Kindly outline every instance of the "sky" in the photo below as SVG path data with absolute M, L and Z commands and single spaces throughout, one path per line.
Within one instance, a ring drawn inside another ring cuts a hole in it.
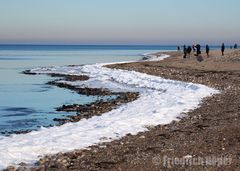
M 139 0 L 0 0 L 0 43 L 3 44 L 128 44 L 163 45 L 191 43 L 200 43 L 219 44 L 223 42 L 228 43 L 240 43 L 240 0 Z

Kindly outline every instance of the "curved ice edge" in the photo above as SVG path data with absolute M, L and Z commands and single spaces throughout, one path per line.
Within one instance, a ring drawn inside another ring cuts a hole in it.
M 137 100 L 119 107 L 119 108 L 106 113 L 100 116 L 96 116 L 87 120 L 84 119 L 76 123 L 68 123 L 59 127 L 57 126 L 50 128 L 42 128 L 38 131 L 34 131 L 27 134 L 15 135 L 0 138 L 0 170 L 10 165 L 16 165 L 22 162 L 32 164 L 38 160 L 40 156 L 62 152 L 66 152 L 78 149 L 82 149 L 103 142 L 109 142 L 122 137 L 129 133 L 134 135 L 142 131 L 147 131 L 146 126 L 152 125 L 167 124 L 178 118 L 183 113 L 198 107 L 202 99 L 213 94 L 219 93 L 219 91 L 200 84 L 186 83 L 178 81 L 162 79 L 162 78 L 133 71 L 128 71 L 106 68 L 102 66 L 106 64 L 89 65 L 72 67 L 56 67 L 41 69 L 33 69 L 32 72 L 43 73 L 88 74 L 92 86 L 96 83 L 102 82 L 101 86 L 115 82 L 108 87 L 113 89 L 124 87 L 126 91 L 130 89 L 134 86 L 136 91 L 140 91 L 140 96 Z M 82 82 L 75 82 L 73 84 L 81 86 L 82 83 L 86 84 L 91 84 L 87 81 Z
M 144 61 L 142 62 L 147 61 L 159 61 L 164 59 L 170 57 L 170 55 L 162 54 L 158 56 L 156 54 L 160 52 L 158 51 L 158 52 L 145 53 L 140 56 L 144 56 L 143 57 L 141 61 Z M 174 50 L 163 50 L 165 51 L 160 51 L 161 52 L 174 52 Z

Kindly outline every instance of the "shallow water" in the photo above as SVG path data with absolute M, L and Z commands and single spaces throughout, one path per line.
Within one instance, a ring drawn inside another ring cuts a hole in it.
M 6 46 L 1 45 L 0 48 L 0 133 L 22 130 L 32 130 L 37 129 L 42 126 L 47 126 L 56 124 L 53 120 L 53 118 L 60 118 L 72 113 L 60 112 L 56 112 L 55 108 L 65 104 L 70 104 L 74 103 L 83 104 L 93 102 L 100 98 L 109 98 L 107 97 L 86 96 L 77 94 L 71 91 L 44 84 L 54 78 L 44 75 L 25 75 L 21 73 L 24 70 L 37 67 L 53 66 L 100 63 L 111 62 L 129 61 L 138 60 L 142 57 L 140 55 L 144 53 L 153 52 L 161 50 L 173 50 L 176 48 L 172 46 L 18 46 L 16 45 Z

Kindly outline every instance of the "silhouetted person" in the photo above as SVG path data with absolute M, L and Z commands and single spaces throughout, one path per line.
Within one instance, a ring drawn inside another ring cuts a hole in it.
M 177 50 L 180 51 L 180 46 L 177 46 Z
M 222 56 L 224 56 L 225 46 L 224 42 L 223 44 L 222 42 L 221 48 Z
M 237 49 L 238 47 L 236 43 L 234 46 L 234 49 Z
M 190 55 L 192 50 L 191 46 L 188 46 L 186 50 L 188 56 L 190 59 Z
M 196 56 L 199 56 L 201 53 L 201 48 L 200 44 L 198 44 L 194 47 L 196 47 Z
M 194 53 L 196 50 L 195 45 L 192 45 L 192 49 Z
M 185 44 L 183 47 L 183 51 L 184 55 L 183 58 L 186 58 L 187 54 L 187 49 Z
M 206 45 L 206 52 L 208 58 L 209 56 L 210 49 L 209 45 Z

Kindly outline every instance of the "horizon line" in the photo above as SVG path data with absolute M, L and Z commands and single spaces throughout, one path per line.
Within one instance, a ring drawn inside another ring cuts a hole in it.
M 33 43 L 0 43 L 0 46 L 180 46 L 180 47 L 185 45 L 187 46 L 192 44 L 180 44 L 182 43 L 178 44 L 41 44 L 35 43 L 37 44 Z M 213 46 L 222 46 L 220 45 L 212 44 L 208 44 L 208 45 Z M 234 43 L 232 44 L 228 44 L 228 43 L 224 45 L 230 46 L 235 44 Z

